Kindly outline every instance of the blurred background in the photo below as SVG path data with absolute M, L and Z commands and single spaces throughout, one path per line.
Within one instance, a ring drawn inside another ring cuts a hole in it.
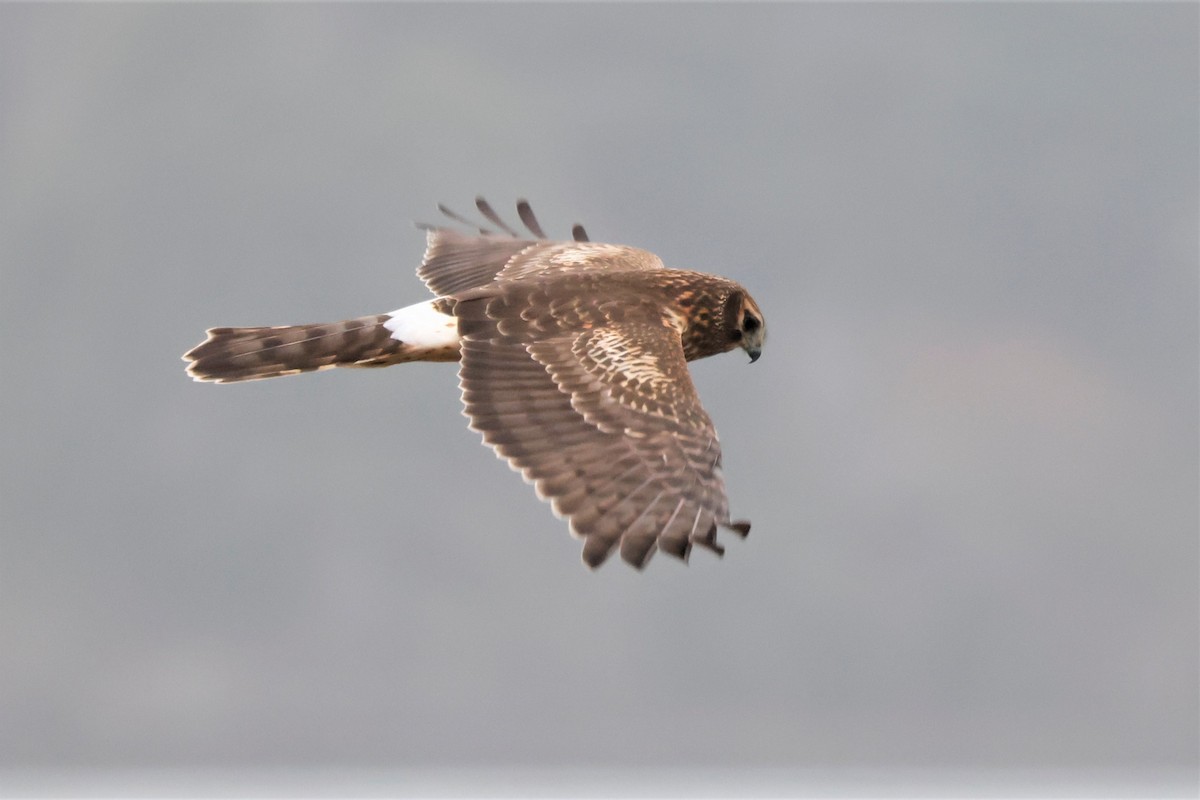
M 230 5 L 0 6 L 0 532 L 0 792 L 596 793 L 1049 792 L 1195 794 L 1198 744 L 1198 7 L 1194 5 Z M 582 221 L 593 239 L 644 246 L 671 264 L 741 280 L 765 309 L 771 337 L 757 365 L 736 354 L 696 364 L 693 375 L 722 436 L 732 513 L 755 527 L 720 560 L 698 551 L 688 566 L 660 554 L 641 575 L 616 561 L 589 573 L 564 525 L 465 426 L 453 364 L 333 372 L 228 387 L 191 383 L 179 358 L 210 326 L 306 323 L 386 311 L 427 297 L 415 274 L 436 201 L 468 212 L 477 193 L 505 211 L 527 196 L 552 234 Z

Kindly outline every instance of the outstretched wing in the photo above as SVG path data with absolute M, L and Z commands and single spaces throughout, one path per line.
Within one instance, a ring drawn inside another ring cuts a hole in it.
M 749 524 L 729 522 L 718 438 L 691 381 L 677 331 L 650 312 L 639 315 L 626 312 L 607 324 L 572 329 L 556 323 L 552 308 L 568 305 L 566 297 L 546 304 L 538 294 L 511 292 L 459 301 L 456 311 L 463 339 L 460 378 L 466 414 L 487 443 L 528 479 L 559 515 L 568 518 L 574 534 L 584 539 L 583 560 L 592 567 L 601 564 L 617 546 L 623 559 L 641 568 L 658 548 L 685 560 L 694 544 L 722 553 L 716 538 L 717 526 L 724 525 L 745 536 Z M 590 316 L 576 310 L 567 316 L 574 320 Z M 577 304 L 601 303 L 589 298 L 577 298 Z
M 547 239 L 528 202 L 521 199 L 517 206 L 518 214 L 528 231 L 528 235 L 520 233 L 505 223 L 482 197 L 476 199 L 476 206 L 492 227 L 475 223 L 441 205 L 438 210 L 453 220 L 478 232 L 465 232 L 452 227 L 423 226 L 427 231 L 427 247 L 423 263 L 416 273 L 435 294 L 441 297 L 484 286 L 493 282 L 590 269 L 656 269 L 664 266 L 657 256 L 637 248 L 589 242 L 582 226 L 577 224 L 573 229 L 574 241 L 551 241 Z

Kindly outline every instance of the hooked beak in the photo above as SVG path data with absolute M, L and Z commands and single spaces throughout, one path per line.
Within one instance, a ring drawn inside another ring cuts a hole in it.
M 762 352 L 763 346 L 765 342 L 765 330 L 761 327 L 751 332 L 743 335 L 739 343 L 742 349 L 749 355 L 751 363 L 758 360 Z

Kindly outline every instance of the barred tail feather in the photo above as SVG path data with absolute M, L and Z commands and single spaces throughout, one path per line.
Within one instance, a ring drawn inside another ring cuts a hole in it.
M 222 383 L 261 379 L 351 365 L 366 366 L 396 363 L 393 359 L 403 355 L 404 343 L 393 338 L 385 325 L 388 315 L 374 315 L 334 323 L 271 327 L 215 328 L 207 330 L 208 338 L 183 356 L 189 363 L 187 371 L 196 380 Z

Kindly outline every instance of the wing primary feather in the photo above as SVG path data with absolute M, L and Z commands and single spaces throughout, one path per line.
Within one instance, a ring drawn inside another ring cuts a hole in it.
M 584 541 L 582 556 L 584 562 L 589 568 L 594 569 L 600 566 L 608 557 L 613 547 L 617 544 L 617 540 L 604 539 L 594 536 L 587 536 Z
M 588 242 L 590 241 L 586 232 L 582 224 L 576 223 L 572 229 L 573 239 L 578 242 Z
M 618 483 L 635 471 L 639 469 L 646 469 L 644 462 L 640 460 L 634 460 L 632 464 L 620 473 L 609 479 L 609 483 L 614 484 Z M 654 477 L 652 476 L 648 478 L 637 488 L 643 487 Z
M 644 480 L 634 489 L 626 494 L 619 502 L 606 512 L 606 516 L 614 513 L 618 510 L 624 507 L 631 501 L 657 477 L 652 474 Z M 657 496 L 654 501 L 657 502 Z M 639 513 L 639 520 L 641 515 Z
M 513 238 L 520 238 L 519 234 L 506 224 L 486 200 L 481 196 L 477 196 L 475 200 L 477 208 L 488 220 Z
M 648 535 L 642 535 L 636 536 L 631 534 L 657 505 L 664 493 L 661 489 L 650 502 L 646 505 L 638 516 L 626 526 L 626 530 L 620 540 L 620 554 L 625 561 L 640 570 L 648 563 L 656 548 L 658 534 L 653 531 Z
M 750 531 L 751 523 L 746 520 L 738 520 L 730 523 L 727 527 L 732 530 L 743 538 L 747 536 Z
M 680 510 L 685 506 L 685 499 L 681 497 L 678 501 L 673 511 L 664 524 L 661 532 L 665 533 L 670 527 L 677 517 Z
M 487 235 L 492 233 L 490 230 L 480 225 L 476 222 L 472 221 L 452 210 L 440 202 L 437 207 L 442 214 L 454 221 L 472 228 L 478 230 L 480 234 Z
M 548 238 L 538 222 L 528 201 L 524 199 L 519 199 L 517 205 L 518 213 L 523 224 L 525 224 L 529 231 L 540 239 L 546 239 Z
M 659 531 L 658 540 L 660 551 L 673 555 L 677 558 L 688 560 L 688 550 L 690 546 L 688 542 L 688 537 L 672 536 L 671 527 L 679 516 L 679 511 L 683 509 L 685 500 L 680 497 L 678 503 Z

